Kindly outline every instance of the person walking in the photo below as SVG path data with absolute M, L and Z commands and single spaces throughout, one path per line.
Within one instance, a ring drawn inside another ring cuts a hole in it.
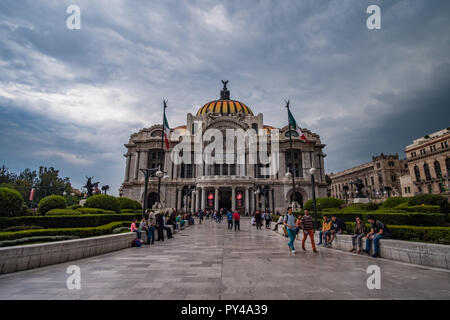
M 228 209 L 227 213 L 226 217 L 227 217 L 228 226 L 228 230 L 232 230 L 233 228 L 233 214 Z
M 156 241 L 164 241 L 164 221 L 162 213 L 158 212 L 156 215 L 156 226 L 158 238 Z
M 154 244 L 154 240 L 155 236 L 154 231 L 155 231 L 156 221 L 155 213 L 153 212 L 149 212 L 148 210 L 148 220 L 147 227 L 148 225 L 147 234 L 147 240 L 146 244 L 148 245 L 150 244 Z
M 262 219 L 261 214 L 259 211 L 256 211 L 255 216 L 256 228 L 260 230 L 261 230 L 262 223 Z
M 266 229 L 270 229 L 270 225 L 272 218 L 272 214 L 271 216 L 270 210 L 266 212 L 265 217 L 265 225 Z
M 308 210 L 304 210 L 304 215 L 301 219 L 301 222 L 303 230 L 302 249 L 306 252 L 305 243 L 308 236 L 310 237 L 311 244 L 312 246 L 313 252 L 317 253 L 316 247 L 315 244 L 314 235 L 313 220 Z
M 202 209 L 200 209 L 198 214 L 199 220 L 199 224 L 202 224 L 204 215 L 204 213 Z
M 233 216 L 235 231 L 237 230 L 240 231 L 240 215 L 238 211 L 235 211 L 233 215 Z
M 284 219 L 284 224 L 286 227 L 288 234 L 289 240 L 288 245 L 291 256 L 295 254 L 295 249 L 294 245 L 296 233 L 296 230 L 295 217 L 292 212 L 292 207 L 288 207 L 287 209 L 287 213 Z

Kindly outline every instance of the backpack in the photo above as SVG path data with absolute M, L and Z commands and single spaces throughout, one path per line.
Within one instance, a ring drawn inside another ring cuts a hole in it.
M 132 247 L 141 247 L 142 245 L 141 241 L 138 239 L 133 239 L 132 242 Z

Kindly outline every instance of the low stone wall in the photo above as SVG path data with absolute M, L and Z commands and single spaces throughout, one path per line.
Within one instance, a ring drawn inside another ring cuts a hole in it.
M 84 258 L 127 248 L 131 246 L 131 241 L 136 238 L 136 233 L 125 233 L 87 238 L 39 244 L 19 246 L 0 248 L 0 274 L 8 273 L 46 266 Z
M 380 257 L 386 259 L 420 265 L 448 269 L 450 269 L 450 246 L 437 244 L 416 242 L 398 240 L 384 239 L 380 240 Z M 352 247 L 351 235 L 337 235 L 336 239 L 333 241 L 332 248 L 340 250 L 349 251 Z M 277 232 L 281 235 L 284 235 L 283 226 L 279 224 Z M 319 232 L 315 231 L 315 242 L 318 243 L 319 239 Z M 363 238 L 363 248 L 365 248 L 365 238 Z M 304 235 L 300 234 L 300 240 Z M 309 240 L 307 240 L 308 244 L 309 246 Z
M 129 232 L 120 234 L 109 235 L 48 243 L 10 247 L 0 248 L 0 274 L 15 272 L 76 260 L 123 249 L 130 247 L 132 240 L 136 238 L 137 234 Z M 146 240 L 146 233 L 143 231 L 141 239 Z M 182 230 L 190 226 L 186 223 Z M 165 237 L 167 236 L 166 231 L 164 231 Z

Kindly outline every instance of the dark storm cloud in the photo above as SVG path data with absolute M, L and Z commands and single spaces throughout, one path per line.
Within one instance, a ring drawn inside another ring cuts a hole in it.
M 320 134 L 326 145 L 326 171 L 338 171 L 369 160 L 371 156 L 382 152 L 402 154 L 404 147 L 416 138 L 448 126 L 450 45 L 449 28 L 450 3 L 446 1 L 404 0 L 392 1 L 309 0 L 299 1 L 136 1 L 75 1 L 81 7 L 82 19 L 81 31 L 66 29 L 66 9 L 73 1 L 31 1 L 1 1 L 0 6 L 0 140 L 2 149 L 0 161 L 15 169 L 52 163 L 81 186 L 83 175 L 95 173 L 117 193 L 124 171 L 123 145 L 131 133 L 161 121 L 161 102 L 163 97 L 169 99 L 168 119 L 172 127 L 185 123 L 186 112 L 194 113 L 203 103 L 218 97 L 221 79 L 228 79 L 232 97 L 243 101 L 257 113 L 263 113 L 267 125 L 285 126 L 286 118 L 283 99 L 289 98 L 295 115 L 300 124 Z M 382 12 L 382 30 L 371 31 L 366 28 L 366 9 L 371 3 L 380 5 Z

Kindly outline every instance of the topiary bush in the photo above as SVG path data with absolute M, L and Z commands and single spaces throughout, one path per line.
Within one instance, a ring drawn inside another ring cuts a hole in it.
M 391 197 L 384 201 L 381 207 L 384 208 L 393 208 L 403 203 L 407 203 L 408 202 L 408 198 L 398 197 Z
M 21 194 L 17 191 L 13 189 L 4 187 L 6 188 L 0 188 L 0 216 L 7 217 L 11 217 L 24 215 L 25 212 L 23 206 L 24 204 L 24 200 Z
M 96 208 L 105 210 L 109 210 L 113 211 L 117 213 L 120 213 L 119 203 L 115 197 L 110 195 L 98 194 L 99 195 L 94 195 L 88 198 L 85 203 L 84 207 L 89 208 Z
M 135 205 L 135 210 L 142 210 L 143 206 L 142 208 L 142 204 L 138 201 L 134 200 L 133 201 Z
M 346 203 L 345 202 L 344 200 L 337 199 L 337 198 L 328 197 L 326 198 L 317 198 L 316 201 L 317 210 L 320 211 L 324 209 L 331 208 L 339 208 Z M 313 210 L 313 202 L 310 198 L 304 205 L 304 209 L 309 211 Z
M 83 214 L 81 212 L 77 210 L 65 209 L 52 209 L 46 213 L 46 216 L 59 215 L 79 215 Z
M 127 209 L 131 209 L 135 210 L 136 209 L 136 205 L 134 201 L 135 200 L 133 200 L 129 198 L 123 197 L 119 197 L 121 198 L 117 198 L 117 199 L 119 203 L 120 210 Z
M 44 215 L 49 211 L 53 209 L 64 209 L 67 207 L 67 203 L 64 197 L 57 195 L 52 195 L 45 197 L 40 200 L 38 206 L 38 210 L 41 215 Z

